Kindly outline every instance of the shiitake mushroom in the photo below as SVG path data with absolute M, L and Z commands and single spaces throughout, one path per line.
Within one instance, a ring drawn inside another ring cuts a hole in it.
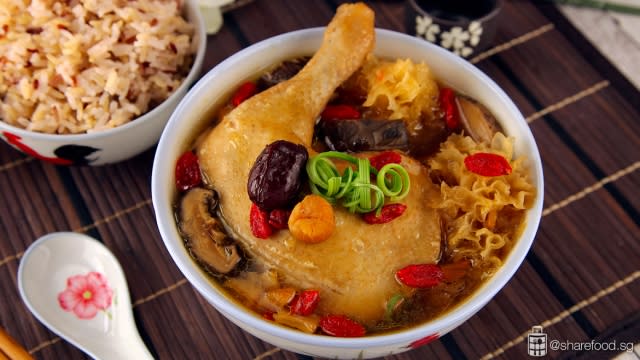
M 495 133 L 502 130 L 499 124 L 491 112 L 484 106 L 477 101 L 467 96 L 457 95 L 456 100 L 460 116 L 461 127 L 465 134 L 470 136 L 477 142 L 481 142 L 490 143 Z
M 179 204 L 178 215 L 179 228 L 183 235 L 186 247 L 194 259 L 207 271 L 213 274 L 228 274 L 239 264 L 242 259 L 237 247 L 227 235 L 221 222 L 215 215 L 215 210 L 218 204 L 218 199 L 215 191 L 204 188 L 192 188 L 182 198 Z
M 399 120 L 345 119 L 339 120 L 321 120 L 317 127 L 317 132 L 316 136 L 323 141 L 326 146 L 331 150 L 338 151 L 359 152 L 364 151 L 376 151 L 393 149 L 400 150 L 409 150 L 409 139 L 406 127 L 403 121 Z
M 301 57 L 284 61 L 278 66 L 272 70 L 262 75 L 257 82 L 258 87 L 261 91 L 278 84 L 291 78 L 297 74 L 306 64 L 310 59 L 310 57 Z

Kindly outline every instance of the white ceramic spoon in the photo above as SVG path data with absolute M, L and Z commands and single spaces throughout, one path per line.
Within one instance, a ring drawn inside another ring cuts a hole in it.
M 29 309 L 45 326 L 95 359 L 107 360 L 112 359 L 153 359 L 140 337 L 133 318 L 129 292 L 124 274 L 118 260 L 102 243 L 86 235 L 69 232 L 59 232 L 43 236 L 30 246 L 21 259 L 18 271 L 18 284 L 21 297 Z

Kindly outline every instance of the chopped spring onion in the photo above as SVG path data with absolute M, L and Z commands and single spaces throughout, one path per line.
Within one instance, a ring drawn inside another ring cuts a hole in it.
M 385 319 L 390 320 L 392 316 L 405 299 L 401 294 L 394 294 L 387 302 L 385 314 Z
M 399 201 L 408 194 L 410 186 L 409 174 L 400 164 L 391 163 L 384 166 L 379 171 L 372 167 L 368 158 L 358 158 L 348 154 L 336 151 L 327 151 L 312 157 L 308 160 L 306 167 L 312 192 L 323 197 L 334 205 L 339 199 L 342 205 L 354 213 L 367 213 L 373 211 L 380 212 L 385 202 L 385 196 L 392 202 Z M 341 174 L 332 158 L 345 161 L 356 166 L 356 170 L 347 165 Z M 371 178 L 372 174 L 376 176 L 376 182 L 372 183 Z

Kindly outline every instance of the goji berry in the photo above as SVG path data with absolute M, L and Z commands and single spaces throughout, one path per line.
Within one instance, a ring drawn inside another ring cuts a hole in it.
M 442 269 L 437 264 L 412 264 L 401 269 L 396 272 L 396 278 L 400 283 L 413 288 L 429 288 L 437 285 L 442 281 L 444 277 Z
M 454 91 L 450 88 L 443 87 L 440 91 L 439 97 L 440 105 L 442 111 L 444 115 L 445 124 L 449 130 L 453 130 L 457 129 L 460 123 L 460 117 L 457 106 L 456 101 L 456 96 Z
M 253 82 L 245 82 L 238 88 L 232 97 L 231 101 L 232 105 L 237 107 L 239 105 L 247 99 L 254 95 L 257 91 L 257 85 Z
M 352 106 L 348 105 L 327 105 L 320 115 L 323 120 L 330 120 L 353 119 L 360 119 L 361 115 L 360 111 L 356 108 Z
M 191 151 L 187 151 L 180 156 L 176 164 L 175 171 L 175 177 L 176 187 L 181 191 L 185 191 L 196 186 L 200 185 L 202 181 L 198 159 L 196 154 Z
M 274 209 L 269 212 L 269 218 L 268 222 L 274 229 L 278 229 L 280 230 L 288 228 L 288 221 L 291 211 L 284 209 Z
M 269 224 L 268 219 L 268 212 L 259 208 L 254 202 L 252 204 L 250 211 L 250 225 L 252 233 L 254 236 L 262 239 L 266 239 L 273 234 L 273 230 Z
M 383 166 L 393 162 L 397 164 L 401 163 L 402 159 L 401 155 L 399 153 L 392 151 L 385 151 L 373 156 L 369 158 L 370 164 L 379 171 Z
M 378 217 L 375 210 L 371 212 L 362 215 L 364 221 L 370 224 L 380 224 L 387 223 L 402 215 L 408 206 L 398 203 L 388 204 L 382 207 L 380 215 Z
M 327 315 L 320 318 L 319 325 L 323 332 L 329 335 L 339 337 L 361 337 L 365 335 L 366 329 L 359 323 L 343 315 Z
M 311 315 L 315 310 L 318 305 L 319 301 L 319 291 L 315 290 L 304 290 L 294 297 L 290 305 L 290 312 L 294 314 L 306 316 Z
M 468 170 L 479 175 L 486 176 L 496 176 L 507 175 L 511 173 L 512 169 L 508 161 L 502 156 L 491 153 L 475 153 L 464 158 L 464 164 Z
M 443 280 L 447 282 L 452 282 L 459 279 L 463 278 L 466 274 L 471 264 L 468 260 L 461 260 L 456 262 L 440 265 L 440 267 L 443 273 Z

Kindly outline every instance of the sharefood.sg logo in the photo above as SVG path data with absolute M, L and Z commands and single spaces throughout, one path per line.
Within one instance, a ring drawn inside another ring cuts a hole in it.
M 531 332 L 527 335 L 528 351 L 528 355 L 535 357 L 544 357 L 547 353 L 547 334 L 543 332 L 543 326 L 533 326 Z
M 633 352 L 633 342 L 621 342 L 614 340 L 604 342 L 595 340 L 587 341 L 581 341 L 559 340 L 555 339 L 549 340 L 546 333 L 544 333 L 542 326 L 533 326 L 530 332 L 527 336 L 527 343 L 528 347 L 527 354 L 533 357 L 542 357 L 547 355 L 548 350 L 557 351 L 570 351 L 574 352 L 579 351 L 594 351 L 629 352 Z

